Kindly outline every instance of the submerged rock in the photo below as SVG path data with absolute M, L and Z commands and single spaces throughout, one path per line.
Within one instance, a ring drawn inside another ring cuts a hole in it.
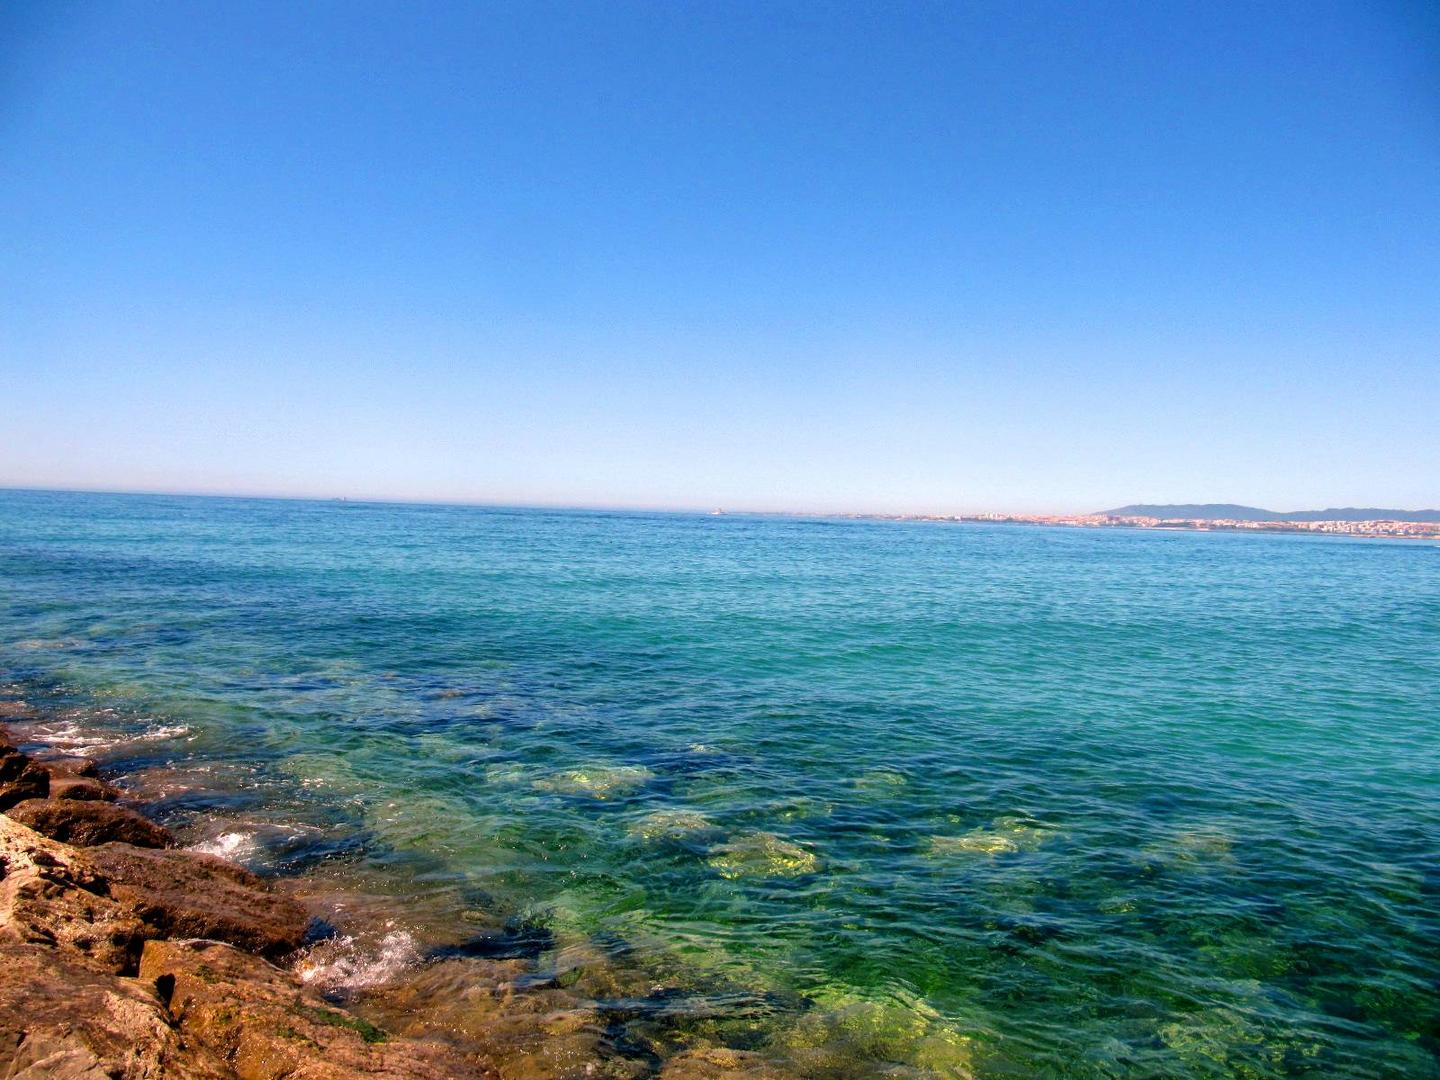
M 524 960 L 455 959 L 431 964 L 371 998 L 370 1008 L 404 1034 L 443 1033 L 478 1045 L 501 1080 L 633 1080 L 647 1071 L 646 1063 L 614 1055 L 607 1040 L 607 1023 L 583 998 L 553 986 L 536 988 L 529 982 L 530 965 Z
M 53 799 L 27 800 L 6 811 L 11 818 L 54 840 L 80 847 L 91 847 L 111 842 L 119 842 L 139 847 L 158 848 L 170 846 L 173 841 L 170 832 L 132 810 L 102 800 Z
M 676 809 L 667 809 L 653 812 L 645 815 L 628 828 L 628 835 L 647 841 L 683 838 L 715 829 L 715 823 L 703 814 L 696 811 Z
M 1012 838 L 1000 833 L 984 830 L 976 830 L 960 836 L 935 836 L 930 839 L 929 850 L 932 855 L 941 856 L 953 854 L 978 854 L 993 855 L 1011 853 L 1020 850 L 1018 843 Z
M 1055 833 L 1052 828 L 1031 819 L 1014 816 L 1002 816 L 994 819 L 988 828 L 977 828 L 958 836 L 934 836 L 929 839 L 928 850 L 930 855 L 940 857 L 959 854 L 993 855 L 1035 851 Z
M 708 864 L 724 877 L 730 879 L 749 877 L 794 877 L 815 873 L 819 868 L 819 860 L 817 856 L 795 843 L 768 832 L 756 832 L 743 835 L 712 849 Z
M 660 1080 L 781 1080 L 787 1076 L 760 1053 L 715 1047 L 687 1050 L 669 1057 L 659 1075 Z
M 774 1034 L 769 1047 L 804 1076 L 840 1080 L 868 1071 L 892 1076 L 945 1077 L 954 1080 L 970 1080 L 974 1075 L 974 1041 L 943 1022 L 939 1014 L 917 999 L 889 1002 L 844 995 L 817 1001 L 817 1007 L 800 1016 L 793 1025 Z
M 273 890 L 263 879 L 218 857 L 183 851 L 140 848 L 120 843 L 109 843 L 86 851 L 91 861 L 109 883 L 111 895 L 130 905 L 156 936 L 213 938 L 275 959 L 301 947 L 310 918 L 298 902 Z
M 586 796 L 602 800 L 630 793 L 650 782 L 655 774 L 646 767 L 626 765 L 609 766 L 599 765 L 563 771 L 535 783 L 536 788 L 561 794 Z

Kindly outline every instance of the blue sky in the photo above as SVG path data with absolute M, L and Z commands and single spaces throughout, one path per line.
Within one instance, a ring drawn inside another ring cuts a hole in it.
M 1132 501 L 1245 501 L 1280 509 L 1317 505 L 1440 505 L 1440 10 L 1423 3 L 361 3 L 97 3 L 12 3 L 0 10 L 0 485 L 613 505 L 839 510 L 1089 510 Z

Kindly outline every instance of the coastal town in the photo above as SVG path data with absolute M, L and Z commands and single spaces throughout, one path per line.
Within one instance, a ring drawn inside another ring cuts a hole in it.
M 1383 519 L 1367 520 L 1313 520 L 1301 521 L 1171 517 L 1108 514 L 1048 515 L 981 513 L 968 515 L 886 515 L 895 519 L 970 523 L 1034 525 L 1091 528 L 1129 528 L 1167 530 L 1269 532 L 1334 534 L 1358 537 L 1440 540 L 1440 522 L 1412 521 Z

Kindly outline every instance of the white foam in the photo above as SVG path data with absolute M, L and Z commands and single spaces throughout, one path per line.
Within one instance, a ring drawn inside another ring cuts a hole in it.
M 131 737 L 129 741 L 138 741 L 142 742 L 157 741 L 179 738 L 189 735 L 192 730 L 186 725 L 161 725 L 153 727 L 140 734 Z
M 258 853 L 259 846 L 255 833 L 233 831 L 222 833 L 209 840 L 192 845 L 188 850 L 199 853 L 213 855 L 236 861 L 245 861 Z
M 378 939 L 363 940 L 352 935 L 341 936 L 317 943 L 297 964 L 295 970 L 303 982 L 328 991 L 352 991 L 381 985 L 422 962 L 422 957 L 416 940 L 407 930 L 395 929 Z
M 33 728 L 37 741 L 68 752 L 83 756 L 107 751 L 130 744 L 172 740 L 190 735 L 191 727 L 181 724 L 155 724 L 137 733 L 125 734 L 105 732 L 92 728 L 83 728 L 71 720 L 54 725 L 37 725 Z

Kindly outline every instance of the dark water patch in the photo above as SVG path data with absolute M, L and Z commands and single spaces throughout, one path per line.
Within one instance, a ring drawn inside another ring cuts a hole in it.
M 556 947 L 554 935 L 548 928 L 532 923 L 511 921 L 498 931 L 486 932 L 459 943 L 431 947 L 425 954 L 427 960 L 466 959 L 534 959 Z

